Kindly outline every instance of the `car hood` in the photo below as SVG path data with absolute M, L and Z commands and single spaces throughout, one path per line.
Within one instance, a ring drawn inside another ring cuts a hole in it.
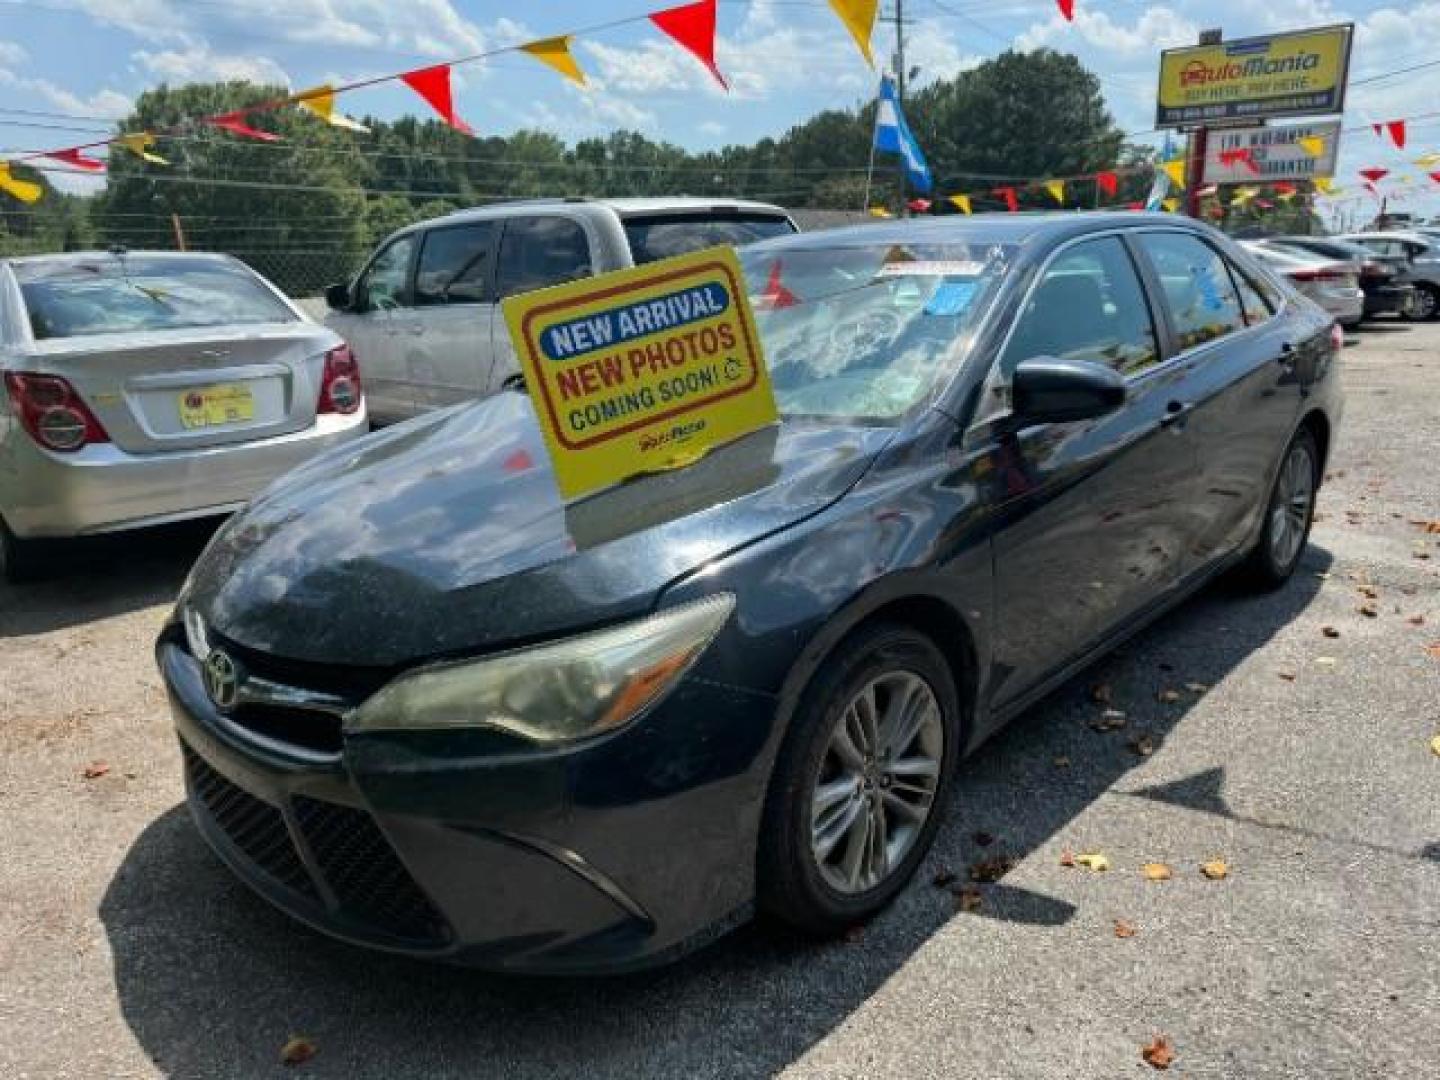
M 689 468 L 644 476 L 566 507 L 558 493 L 529 397 L 507 391 L 485 401 L 419 418 L 331 452 L 281 479 L 220 531 L 191 574 L 187 602 L 223 637 L 243 647 L 286 658 L 329 664 L 391 667 L 522 643 L 647 611 L 666 585 L 711 560 L 820 511 L 852 486 L 891 436 L 889 429 L 789 421 L 718 448 Z

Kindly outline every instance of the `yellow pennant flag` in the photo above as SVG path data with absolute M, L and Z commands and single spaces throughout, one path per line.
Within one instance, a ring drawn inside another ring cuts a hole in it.
M 1440 153 L 1434 152 L 1429 152 L 1415 159 L 1415 164 L 1428 168 L 1435 165 L 1440 164 Z
M 881 218 L 889 218 L 893 216 L 884 206 L 872 206 L 869 210 L 869 214 L 874 217 Z
M 1065 186 L 1063 180 L 1052 180 L 1044 183 L 1045 189 L 1058 204 L 1063 206 L 1065 201 Z
M 849 31 L 869 64 L 873 67 L 874 63 L 871 47 L 871 39 L 879 0 L 829 0 L 830 6 Z
M 521 50 L 529 54 L 561 74 L 582 86 L 586 85 L 585 75 L 574 58 L 570 48 L 572 37 L 567 35 L 538 40 L 521 46 Z
M 335 110 L 336 91 L 330 85 L 323 85 L 303 92 L 295 97 L 295 103 L 333 126 L 362 133 L 368 133 L 370 129 L 347 116 Z
M 1176 188 L 1185 189 L 1185 180 L 1186 162 L 1182 159 L 1177 159 L 1172 161 L 1161 163 L 1160 167 Z
M 170 164 L 167 160 L 150 151 L 156 140 L 155 136 L 148 132 L 142 132 L 123 135 L 117 138 L 116 142 L 144 160 L 151 163 L 163 165 Z
M 1180 202 L 1178 198 L 1170 197 L 1162 200 L 1162 206 L 1165 211 L 1173 213 L 1178 209 Z
M 970 196 L 962 194 L 948 196 L 948 200 L 962 212 L 967 215 L 972 214 L 972 206 Z
M 43 188 L 37 183 L 19 179 L 13 176 L 8 163 L 0 163 L 0 191 L 4 191 L 25 203 L 33 203 L 40 199 L 43 193 Z
M 1259 194 L 1260 188 L 1252 186 L 1241 186 L 1236 188 L 1232 199 L 1232 203 L 1244 204 Z
M 1317 177 L 1312 180 L 1314 186 L 1317 191 L 1323 194 L 1328 195 L 1334 194 L 1335 190 L 1332 180 L 1324 177 Z
M 1321 137 L 1315 136 L 1297 138 L 1296 142 L 1300 146 L 1312 157 L 1318 156 L 1323 153 L 1325 140 Z

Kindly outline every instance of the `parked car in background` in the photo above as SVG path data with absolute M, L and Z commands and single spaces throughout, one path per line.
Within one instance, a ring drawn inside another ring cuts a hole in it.
M 1406 268 L 1404 279 L 1415 287 L 1416 295 L 1409 314 L 1416 319 L 1440 319 L 1440 242 L 1417 232 L 1401 231 L 1356 233 L 1342 235 L 1339 239 L 1357 243 L 1378 254 L 1404 259 Z
M 1242 245 L 1264 264 L 1284 276 L 1300 293 L 1316 303 L 1346 328 L 1355 328 L 1363 321 L 1365 296 L 1360 286 L 1360 264 L 1358 260 L 1338 260 L 1298 249 L 1287 249 L 1256 241 L 1241 241 Z
M 1262 242 L 1265 246 L 1290 251 L 1298 251 L 1342 262 L 1358 263 L 1359 283 L 1364 293 L 1364 318 L 1370 318 L 1383 314 L 1407 315 L 1415 299 L 1414 287 L 1402 281 L 1408 268 L 1408 260 L 1402 256 L 1384 255 L 1356 243 L 1331 237 L 1291 236 L 1268 237 Z
M 36 568 L 45 539 L 109 531 L 234 511 L 277 476 L 319 452 L 363 434 L 368 426 L 359 372 L 351 349 L 333 332 L 310 321 L 277 289 L 236 259 L 222 255 L 114 251 L 0 259 L 0 576 L 21 577 Z
M 391 421 L 496 392 L 520 371 L 499 304 L 507 296 L 724 243 L 736 246 L 798 231 L 786 211 L 754 201 L 671 198 L 525 200 L 460 211 L 402 229 L 384 241 L 350 286 L 333 286 L 326 294 L 332 312 L 325 323 L 352 344 L 365 365 L 371 412 L 377 420 Z
M 1299 564 L 1340 410 L 1338 326 L 1211 228 L 1163 214 L 957 215 L 772 239 L 739 252 L 782 419 L 677 471 L 644 476 L 568 506 L 559 496 L 532 405 L 520 389 L 418 419 L 298 470 L 224 528 L 198 563 L 156 648 L 181 741 L 190 808 L 205 840 L 258 893 L 294 916 L 348 941 L 418 956 L 514 970 L 599 971 L 665 963 L 761 910 L 812 934 L 836 934 L 879 912 L 908 882 L 947 811 L 965 813 L 970 800 L 951 797 L 959 759 L 1056 686 L 1224 570 L 1241 565 L 1259 587 L 1279 587 Z

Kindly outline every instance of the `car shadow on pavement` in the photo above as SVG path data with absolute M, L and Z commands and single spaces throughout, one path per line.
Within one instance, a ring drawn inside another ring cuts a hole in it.
M 0 639 L 46 633 L 173 601 L 191 566 L 223 519 L 212 518 L 120 533 L 46 541 L 44 572 L 34 581 L 19 586 L 0 582 Z
M 965 950 L 973 919 L 1000 920 L 1015 931 L 1064 923 L 1076 913 L 1071 903 L 1004 882 L 1007 869 L 1053 838 L 1143 759 L 1128 743 L 1162 752 L 1165 739 L 1204 694 L 1311 604 L 1332 556 L 1312 545 L 1287 589 L 1255 597 L 1222 580 L 1029 711 L 962 765 L 955 798 L 927 863 L 889 911 L 838 943 L 807 942 L 762 924 L 751 924 L 669 969 L 602 979 L 547 979 L 500 976 L 421 963 L 352 948 L 300 927 L 251 894 L 205 848 L 182 806 L 152 822 L 132 845 L 103 898 L 100 913 L 110 943 L 120 1008 L 136 1039 L 163 1074 L 178 1077 L 279 1075 L 279 1049 L 293 1034 L 311 1038 L 319 1052 L 302 1070 L 311 1077 L 475 1076 L 769 1076 L 800 1057 L 848 1018 L 943 927 L 949 948 Z M 1096 698 L 1110 697 L 1128 713 L 1124 728 L 1099 734 L 1089 726 L 1103 711 Z M 980 893 L 979 907 L 969 911 L 956 894 L 963 887 Z M 1196 798 L 1201 803 L 1217 778 L 1206 777 Z

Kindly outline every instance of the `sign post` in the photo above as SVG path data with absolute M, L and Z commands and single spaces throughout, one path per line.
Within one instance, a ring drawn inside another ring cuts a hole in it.
M 732 248 L 715 248 L 511 297 L 503 301 L 503 310 L 563 498 L 574 500 L 641 474 L 681 467 L 697 460 L 710 449 L 777 422 L 778 414 L 741 268 Z

